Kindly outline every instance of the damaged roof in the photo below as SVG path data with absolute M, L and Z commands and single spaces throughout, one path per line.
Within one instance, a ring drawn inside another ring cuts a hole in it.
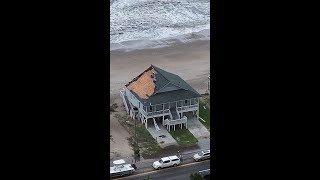
M 177 75 L 170 73 L 159 68 L 153 65 L 151 66 L 135 78 L 130 82 L 125 85 L 144 105 L 157 104 L 165 103 L 194 98 L 200 97 L 201 95 L 182 79 Z

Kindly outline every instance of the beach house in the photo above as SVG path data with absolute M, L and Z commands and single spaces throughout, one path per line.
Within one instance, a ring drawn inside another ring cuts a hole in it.
M 133 119 L 138 120 L 145 125 L 146 128 L 153 126 L 157 129 L 159 129 L 159 125 L 165 126 L 170 132 L 170 127 L 173 126 L 175 131 L 175 125 L 180 125 L 182 129 L 184 125 L 187 128 L 188 117 L 184 114 L 195 116 L 198 120 L 199 116 L 199 99 L 201 95 L 182 79 L 177 75 L 170 73 L 155 66 L 152 65 L 130 82 L 126 84 L 124 88 L 120 91 L 120 95 L 122 98 L 127 112 Z

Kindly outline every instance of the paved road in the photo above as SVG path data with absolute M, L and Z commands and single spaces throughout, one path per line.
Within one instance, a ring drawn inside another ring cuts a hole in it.
M 116 180 L 143 180 L 147 178 L 148 176 L 153 180 L 165 180 L 188 180 L 190 176 L 191 173 L 198 172 L 202 170 L 205 170 L 210 169 L 210 160 L 204 160 L 206 161 L 198 162 L 193 162 L 188 164 L 184 164 L 176 167 L 171 167 L 159 170 L 152 170 L 154 171 L 138 174 L 134 174 L 126 177 L 116 178 Z

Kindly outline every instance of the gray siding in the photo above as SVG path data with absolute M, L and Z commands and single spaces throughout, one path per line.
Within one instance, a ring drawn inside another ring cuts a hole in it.
M 129 91 L 126 87 L 125 89 L 126 91 L 126 95 L 128 99 L 131 103 L 132 105 L 138 108 L 139 106 L 139 101 L 130 91 L 130 89 Z

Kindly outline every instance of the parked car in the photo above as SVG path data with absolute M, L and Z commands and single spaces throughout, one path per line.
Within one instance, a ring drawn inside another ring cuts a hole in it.
M 199 174 L 205 179 L 210 179 L 210 169 L 205 170 L 199 171 Z
M 172 166 L 176 166 L 180 164 L 180 158 L 175 155 L 174 156 L 164 157 L 159 160 L 154 162 L 153 164 L 153 168 L 155 169 L 159 169 Z
M 204 150 L 206 151 L 202 151 L 194 155 L 193 158 L 195 161 L 202 161 L 200 160 L 210 159 L 210 150 Z
M 134 167 L 130 164 L 126 164 L 124 160 L 123 159 L 117 160 L 112 163 L 116 166 L 110 167 L 110 177 L 116 177 L 129 175 L 133 173 L 135 171 L 136 167 Z

